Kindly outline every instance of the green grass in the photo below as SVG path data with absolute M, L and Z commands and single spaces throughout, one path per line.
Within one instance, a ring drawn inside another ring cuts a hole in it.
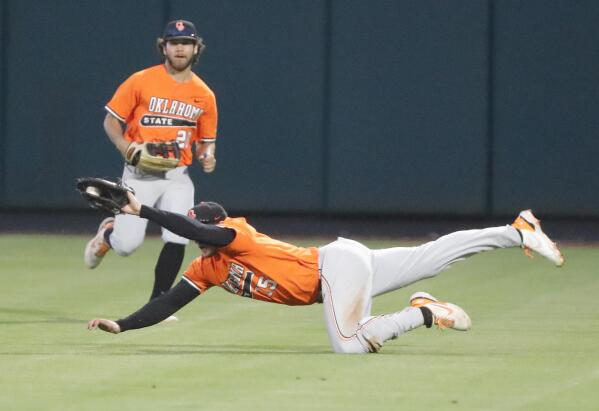
M 421 328 L 388 343 L 380 354 L 359 356 L 330 354 L 320 305 L 293 308 L 238 298 L 215 288 L 179 312 L 180 321 L 116 335 L 85 330 L 86 320 L 99 316 L 116 319 L 135 310 L 146 301 L 151 287 L 153 266 L 161 244 L 152 237 L 132 257 L 122 258 L 110 254 L 96 271 L 84 269 L 81 254 L 87 238 L 74 236 L 50 236 L 0 235 L 0 410 L 345 410 L 594 410 L 599 408 L 599 303 L 599 247 L 565 247 L 567 264 L 558 270 L 542 259 L 528 260 L 516 249 L 491 252 L 471 258 L 437 277 L 375 299 L 374 313 L 400 311 L 411 293 L 422 289 L 463 306 L 473 318 L 473 329 L 466 333 Z M 367 242 L 373 248 L 393 245 L 388 242 Z M 195 251 L 190 245 L 185 261 L 189 263 Z

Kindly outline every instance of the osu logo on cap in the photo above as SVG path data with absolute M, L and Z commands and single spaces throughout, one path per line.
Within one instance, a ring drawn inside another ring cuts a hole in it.
M 175 27 L 176 25 L 177 30 L 179 31 L 183 31 L 185 28 L 185 26 L 183 22 L 181 21 L 177 21 Z

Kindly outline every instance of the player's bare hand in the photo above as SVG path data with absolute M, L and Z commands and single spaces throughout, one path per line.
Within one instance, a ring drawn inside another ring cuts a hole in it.
M 127 192 L 127 194 L 129 202 L 125 206 L 120 209 L 123 213 L 135 215 L 139 215 L 141 207 L 141 203 L 139 201 L 131 192 Z
M 110 333 L 117 334 L 121 332 L 120 326 L 115 322 L 111 320 L 103 319 L 95 319 L 88 322 L 87 327 L 89 331 L 99 329 Z
M 213 172 L 216 166 L 216 159 L 214 155 L 212 154 L 207 153 L 199 157 L 199 160 L 202 166 L 204 172 L 209 173 Z

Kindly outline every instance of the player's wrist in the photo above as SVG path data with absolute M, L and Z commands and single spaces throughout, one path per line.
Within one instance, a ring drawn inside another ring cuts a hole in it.
M 126 319 L 118 319 L 120 320 L 116 320 L 115 323 L 118 328 L 117 334 L 120 333 L 127 331 L 130 328 L 127 328 L 127 324 Z
M 127 153 L 133 142 L 123 139 L 123 141 L 117 145 L 117 148 L 122 155 L 124 159 L 128 160 L 127 155 Z

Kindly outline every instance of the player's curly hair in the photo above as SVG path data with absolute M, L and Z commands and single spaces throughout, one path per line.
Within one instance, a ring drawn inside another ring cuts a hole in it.
M 192 66 L 196 64 L 200 56 L 206 47 L 201 37 L 199 37 L 195 40 L 198 46 L 198 51 L 192 58 L 191 64 Z M 156 41 L 156 48 L 160 56 L 163 61 L 166 59 L 164 55 L 164 48 L 166 41 L 163 37 L 159 37 Z

